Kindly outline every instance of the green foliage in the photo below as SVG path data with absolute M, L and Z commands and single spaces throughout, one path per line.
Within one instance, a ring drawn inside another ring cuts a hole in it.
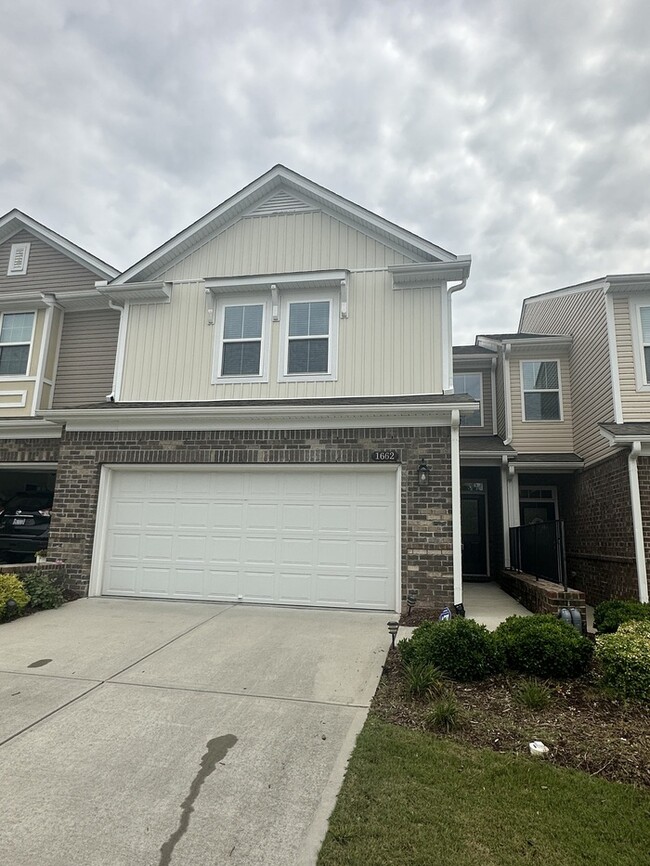
M 465 721 L 465 714 L 456 697 L 452 694 L 448 694 L 435 702 L 432 706 L 426 718 L 426 724 L 429 729 L 443 731 L 448 734 L 453 730 L 463 725 Z
M 533 710 L 541 710 L 547 708 L 551 700 L 551 694 L 549 689 L 542 683 L 534 679 L 523 681 L 514 691 L 514 696 L 516 701 L 527 708 Z
M 503 656 L 492 633 L 474 620 L 458 617 L 449 621 L 439 622 L 425 622 L 415 629 L 410 639 L 399 642 L 399 648 L 405 665 L 416 663 L 433 665 L 452 679 L 462 681 L 480 680 L 491 674 L 503 670 Z
M 21 575 L 20 579 L 26 590 L 30 598 L 30 607 L 35 610 L 41 610 L 57 608 L 63 604 L 65 600 L 62 591 L 51 579 L 47 573 L 39 570 L 35 570 Z
M 601 675 L 601 682 L 620 696 L 646 701 L 650 701 L 650 620 L 623 623 L 614 634 L 599 635 L 596 639 L 596 659 Z
M 593 644 L 576 631 L 573 627 L 561 621 L 551 614 L 522 617 L 516 616 L 510 617 L 496 629 L 495 635 L 504 653 L 507 667 L 530 676 L 563 678 L 579 676 L 587 670 L 593 654 Z
M 443 674 L 432 664 L 416 660 L 404 665 L 404 674 L 407 691 L 413 698 L 423 698 L 440 693 L 444 686 Z
M 650 603 L 644 603 L 634 600 L 612 600 L 603 602 L 596 606 L 594 612 L 594 625 L 600 634 L 615 633 L 620 625 L 629 621 L 644 620 L 650 619 Z
M 19 615 L 27 605 L 30 599 L 28 594 L 16 574 L 0 573 L 0 621 L 11 618 L 10 616 Z M 11 599 L 18 605 L 13 614 L 6 609 L 7 602 Z

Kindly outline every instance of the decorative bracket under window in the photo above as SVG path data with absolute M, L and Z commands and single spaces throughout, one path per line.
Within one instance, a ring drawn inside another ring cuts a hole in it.
M 270 288 L 271 288 L 272 307 L 272 320 L 277 322 L 280 318 L 279 309 L 279 294 L 278 289 L 276 284 L 272 284 Z
M 347 279 L 343 278 L 340 283 L 340 318 L 348 318 L 348 286 Z

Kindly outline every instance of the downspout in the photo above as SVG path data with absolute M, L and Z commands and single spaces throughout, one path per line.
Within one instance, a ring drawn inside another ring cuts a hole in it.
M 496 399 L 496 374 L 497 360 L 496 356 L 491 359 L 491 373 L 490 371 L 491 385 L 492 421 L 493 435 L 498 435 L 498 423 Z
M 628 456 L 628 465 L 632 513 L 633 528 L 639 600 L 648 603 L 649 599 L 643 525 L 638 474 L 638 460 L 641 450 L 641 441 L 634 441 Z
M 116 350 L 112 392 L 106 396 L 106 402 L 118 402 L 120 398 L 124 357 L 126 345 L 126 332 L 127 318 L 125 306 L 117 304 L 109 297 L 108 304 L 109 308 L 120 313 L 120 318 L 117 346 Z
M 501 459 L 502 460 L 501 471 L 501 498 L 502 506 L 503 542 L 504 564 L 505 568 L 510 568 L 511 564 L 510 553 L 510 538 L 509 534 L 510 524 L 508 470 L 508 456 L 504 454 Z
M 504 442 L 505 445 L 510 445 L 512 441 L 512 416 L 511 393 L 510 364 L 511 343 L 505 343 L 504 352 L 503 377 L 504 397 L 504 404 L 506 435 Z
M 443 317 L 443 327 L 446 332 L 443 343 L 446 343 L 443 359 L 443 393 L 448 394 L 453 393 L 453 357 L 452 312 L 451 295 L 456 292 L 462 290 L 467 285 L 467 278 L 463 278 L 459 283 L 446 288 L 446 310 Z
M 461 492 L 460 469 L 460 413 L 458 409 L 453 409 L 451 413 L 451 477 L 452 499 L 452 550 L 453 572 L 454 604 L 461 604 L 463 596 L 462 583 L 462 546 L 461 523 Z

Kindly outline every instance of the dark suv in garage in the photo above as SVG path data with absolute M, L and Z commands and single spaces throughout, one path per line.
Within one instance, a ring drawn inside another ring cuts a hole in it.
M 33 561 L 36 553 L 47 547 L 49 535 L 51 510 L 53 497 L 51 493 L 25 492 L 13 496 L 0 511 L 0 561 L 14 563 Z

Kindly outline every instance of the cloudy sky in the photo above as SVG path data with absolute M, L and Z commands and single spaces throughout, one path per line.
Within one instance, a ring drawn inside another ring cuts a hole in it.
M 472 342 L 475 333 L 515 329 L 522 297 L 609 273 L 650 270 L 649 217 L 650 157 L 650 4 L 641 0 L 235 0 L 0 0 L 0 214 L 16 206 L 122 270 L 276 163 L 280 163 L 457 253 L 473 254 L 470 283 L 455 301 L 455 342 Z

